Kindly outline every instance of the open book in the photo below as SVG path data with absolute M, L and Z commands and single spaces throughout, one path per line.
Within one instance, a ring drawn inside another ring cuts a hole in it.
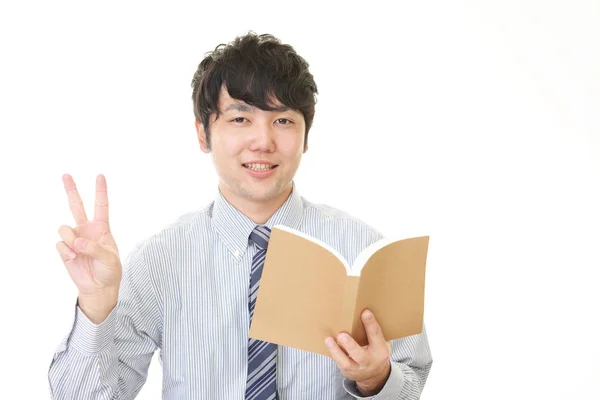
M 330 356 L 323 340 L 328 336 L 334 337 L 342 331 L 348 332 L 360 345 L 366 345 L 368 340 L 359 314 L 368 307 L 374 314 L 381 327 L 386 341 L 421 333 L 423 322 L 425 269 L 429 240 L 429 235 L 401 240 L 382 239 L 365 248 L 358 256 L 352 266 L 334 249 L 323 242 L 298 231 L 282 225 L 276 225 L 272 229 L 249 336 L 253 338 Z

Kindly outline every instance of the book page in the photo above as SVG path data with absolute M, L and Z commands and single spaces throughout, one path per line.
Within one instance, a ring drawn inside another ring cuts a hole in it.
M 396 240 L 389 238 L 384 238 L 372 243 L 361 251 L 354 261 L 352 266 L 349 275 L 358 276 L 360 275 L 362 269 L 371 256 L 382 248 L 398 240 Z
M 258 294 L 253 320 L 250 331 L 250 337 L 261 340 L 323 354 L 329 356 L 329 352 L 324 344 L 324 339 L 328 336 L 336 335 L 341 328 L 340 316 L 343 296 L 346 289 L 346 269 L 338 258 L 330 252 L 314 242 L 284 230 L 273 227 Z
M 359 315 L 365 308 L 369 308 L 373 312 L 381 327 L 386 340 L 404 337 L 422 332 L 424 304 L 425 269 L 429 242 L 429 235 L 397 241 L 389 244 L 373 254 L 362 269 L 355 313 L 355 319 L 353 335 L 358 342 L 363 345 L 367 343 L 366 335 Z

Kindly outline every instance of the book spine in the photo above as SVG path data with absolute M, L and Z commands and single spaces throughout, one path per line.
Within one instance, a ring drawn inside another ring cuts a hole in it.
M 357 301 L 360 278 L 359 276 L 347 276 L 342 303 L 340 323 L 340 332 L 343 331 L 352 334 L 356 310 L 355 310 Z

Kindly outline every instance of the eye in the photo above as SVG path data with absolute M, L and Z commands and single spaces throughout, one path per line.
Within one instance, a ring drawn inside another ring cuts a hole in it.
M 246 118 L 244 117 L 237 117 L 230 121 L 232 122 L 243 123 Z
M 281 124 L 285 125 L 288 125 L 294 123 L 290 120 L 285 118 L 280 118 L 276 121 L 288 121 Z

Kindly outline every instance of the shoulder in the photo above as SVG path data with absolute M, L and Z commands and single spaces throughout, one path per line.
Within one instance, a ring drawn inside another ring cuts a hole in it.
M 305 219 L 308 220 L 318 221 L 339 226 L 346 226 L 370 232 L 374 234 L 381 235 L 379 231 L 369 224 L 360 218 L 340 209 L 327 204 L 317 203 L 313 203 L 303 199 L 304 205 Z
M 211 225 L 211 221 L 212 209 L 214 202 L 212 202 L 203 208 L 198 210 L 190 211 L 175 218 L 161 229 L 153 234 L 137 242 L 132 252 L 145 258 L 150 256 L 154 258 L 160 257 L 160 253 L 163 251 L 165 256 L 170 253 L 185 245 L 189 238 L 200 236 L 206 236 Z
M 326 204 L 309 202 L 303 198 L 304 204 L 304 209 L 303 224 L 305 229 L 313 231 L 313 234 L 333 235 L 337 237 L 350 237 L 354 240 L 360 242 L 364 246 L 383 238 L 383 234 L 360 218 L 338 208 Z
M 325 204 L 312 203 L 303 199 L 304 205 L 303 216 L 300 231 L 318 239 L 330 246 L 339 253 L 352 265 L 357 256 L 366 248 L 372 244 L 383 238 L 383 235 L 376 229 L 364 221 L 360 218 L 338 208 Z

